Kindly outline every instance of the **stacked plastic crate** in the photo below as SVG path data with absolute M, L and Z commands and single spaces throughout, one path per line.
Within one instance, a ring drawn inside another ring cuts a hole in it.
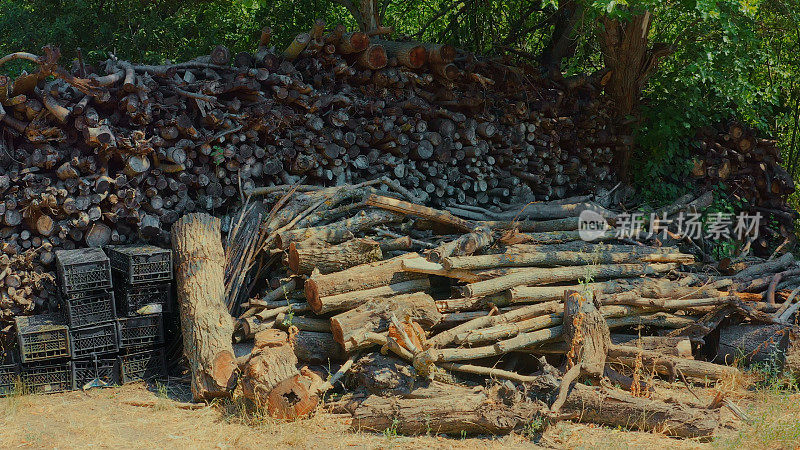
M 56 251 L 57 270 L 61 288 L 61 311 L 69 327 L 69 331 L 72 360 L 69 365 L 72 388 L 79 389 L 96 378 L 108 384 L 118 384 L 116 365 L 116 357 L 119 351 L 119 340 L 116 319 L 115 299 L 112 284 L 110 260 L 100 248 L 83 249 Z
M 7 395 L 21 387 L 23 392 L 36 393 L 48 393 L 68 391 L 72 388 L 71 377 L 69 369 L 69 359 L 72 353 L 71 342 L 69 332 L 63 317 L 57 314 L 46 314 L 42 315 L 15 318 L 20 358 L 22 364 L 15 369 L 13 364 L 4 367 L 2 377 L 2 394 Z M 22 383 L 17 387 L 17 379 Z
M 119 344 L 121 352 L 118 361 L 121 382 L 125 383 L 155 378 L 165 373 L 165 356 L 163 347 L 165 339 L 163 313 L 171 312 L 173 307 L 172 294 L 172 259 L 171 251 L 148 245 L 108 246 L 107 251 L 110 259 L 117 301 Z

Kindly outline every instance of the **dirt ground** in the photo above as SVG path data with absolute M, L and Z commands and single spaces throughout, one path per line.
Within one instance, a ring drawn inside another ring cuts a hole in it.
M 183 409 L 181 401 L 188 393 L 183 385 L 173 384 L 162 385 L 133 384 L 117 388 L 71 392 L 62 394 L 17 396 L 0 400 L 0 447 L 65 448 L 99 447 L 106 448 L 322 448 L 528 448 L 540 446 L 554 448 L 669 448 L 800 448 L 800 394 L 791 394 L 781 391 L 739 391 L 730 397 L 753 418 L 751 425 L 740 423 L 727 411 L 723 413 L 723 422 L 730 428 L 711 442 L 672 439 L 659 434 L 564 422 L 552 426 L 541 436 L 531 439 L 524 433 L 507 436 L 458 439 L 438 436 L 405 437 L 396 435 L 389 430 L 383 433 L 354 432 L 350 430 L 348 416 L 321 412 L 310 418 L 296 423 L 278 423 L 268 419 L 254 419 L 234 403 L 219 404 L 192 410 Z M 658 387 L 657 396 L 673 396 L 681 400 L 709 404 L 715 391 L 696 387 L 691 390 L 701 399 L 694 399 L 686 389 Z

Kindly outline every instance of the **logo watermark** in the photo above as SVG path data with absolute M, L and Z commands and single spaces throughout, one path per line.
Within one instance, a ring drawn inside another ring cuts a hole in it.
M 757 238 L 762 217 L 760 212 L 753 214 L 742 212 L 737 215 L 719 212 L 706 215 L 704 221 L 702 213 L 685 213 L 681 212 L 672 219 L 666 215 L 635 213 L 621 213 L 615 217 L 614 237 L 618 239 L 636 239 L 640 238 L 649 239 L 655 236 L 667 238 L 670 233 L 682 237 L 687 237 L 694 240 L 705 238 L 711 240 L 736 239 L 740 240 Z M 578 228 L 580 238 L 585 241 L 593 241 L 609 235 L 610 227 L 603 216 L 593 210 L 585 210 L 580 213 Z
M 578 231 L 581 239 L 590 242 L 601 238 L 605 236 L 608 229 L 610 228 L 605 218 L 598 213 L 592 210 L 586 209 L 581 212 L 579 216 Z

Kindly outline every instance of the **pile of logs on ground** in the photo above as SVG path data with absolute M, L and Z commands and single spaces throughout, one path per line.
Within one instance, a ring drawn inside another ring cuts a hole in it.
M 771 241 L 796 240 L 794 233 L 794 222 L 800 218 L 800 214 L 787 204 L 786 198 L 796 190 L 790 174 L 780 165 L 781 157 L 775 140 L 759 138 L 756 132 L 738 122 L 730 122 L 702 129 L 698 134 L 699 147 L 694 162 L 693 174 L 700 184 L 710 187 L 722 184 L 731 197 L 744 203 L 744 210 L 753 214 L 760 213 L 765 219 L 761 224 L 759 237 L 753 244 L 753 249 L 761 255 L 768 254 Z M 769 225 L 772 220 L 778 221 L 777 230 Z
M 332 387 L 346 391 L 328 406 L 353 415 L 353 428 L 409 434 L 499 434 L 521 429 L 540 417 L 545 423 L 565 419 L 660 432 L 671 436 L 709 438 L 718 429 L 720 408 L 729 408 L 744 421 L 748 419 L 732 401 L 721 396 L 711 405 L 666 401 L 653 397 L 653 378 L 700 384 L 738 383 L 744 364 L 785 358 L 788 370 L 799 370 L 794 321 L 800 306 L 800 265 L 789 252 L 769 260 L 746 259 L 734 275 L 724 275 L 672 244 L 617 239 L 612 227 L 595 242 L 581 241 L 576 218 L 586 208 L 612 221 L 613 213 L 594 203 L 549 202 L 518 205 L 516 220 L 474 220 L 412 202 L 404 191 L 388 181 L 389 191 L 381 191 L 378 184 L 317 188 L 302 185 L 275 191 L 271 210 L 246 205 L 235 219 L 225 256 L 177 255 L 179 274 L 183 264 L 224 269 L 227 292 L 203 292 L 200 285 L 178 279 L 184 334 L 196 401 L 224 395 L 237 376 L 242 394 L 277 417 L 294 418 L 313 411 Z M 215 326 L 227 310 L 236 317 L 232 342 L 205 338 L 208 326 Z M 201 238 L 182 227 L 172 229 L 175 242 Z M 212 320 L 196 318 L 210 307 Z M 208 221 L 195 213 L 186 222 Z M 238 368 L 231 372 L 231 355 L 235 355 Z

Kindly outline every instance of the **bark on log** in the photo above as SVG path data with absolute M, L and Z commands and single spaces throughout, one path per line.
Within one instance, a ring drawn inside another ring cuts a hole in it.
M 690 264 L 694 262 L 694 255 L 677 253 L 673 254 L 659 254 L 639 255 L 628 253 L 616 253 L 608 252 L 594 253 L 570 252 L 513 253 L 473 256 L 451 256 L 444 258 L 441 262 L 445 269 L 455 269 L 472 270 L 487 269 L 499 267 L 528 267 L 532 266 L 545 267 L 599 264 L 646 263 L 675 263 Z
M 470 232 L 475 228 L 474 224 L 454 216 L 448 212 L 435 209 L 388 197 L 371 194 L 366 203 L 370 206 L 397 212 L 408 215 L 412 215 L 450 226 L 464 232 Z
M 254 348 L 246 362 L 242 366 L 241 382 L 243 394 L 261 408 L 268 405 L 268 396 L 274 387 L 283 381 L 299 373 L 297 369 L 297 359 L 288 339 L 288 335 L 283 331 L 272 329 L 257 333 L 254 342 Z
M 172 243 L 175 254 L 176 268 L 176 278 L 185 356 L 189 362 L 192 378 L 192 392 L 195 401 L 227 396 L 235 386 L 238 372 L 232 345 L 234 322 L 225 305 L 224 274 L 225 259 L 220 236 L 220 220 L 205 214 L 200 213 L 185 215 L 172 226 Z
M 353 430 L 369 430 L 381 432 L 391 428 L 400 434 L 409 435 L 432 434 L 485 434 L 489 435 L 506 434 L 531 422 L 541 409 L 533 402 L 505 402 L 490 389 L 475 390 L 458 386 L 436 383 L 435 388 L 417 389 L 402 397 L 386 397 L 371 395 L 360 404 L 354 413 L 352 426 Z
M 405 321 L 410 318 L 424 329 L 428 329 L 440 322 L 441 316 L 432 297 L 425 293 L 420 292 L 411 294 L 394 296 L 389 298 L 372 300 L 367 302 L 356 308 L 331 318 L 331 328 L 334 339 L 342 345 L 346 352 L 351 352 L 369 344 L 365 337 L 365 333 L 370 332 L 380 333 L 388 330 L 393 314 L 398 320 Z
M 447 257 L 454 256 L 470 255 L 491 245 L 493 241 L 491 229 L 484 226 L 478 226 L 473 232 L 465 234 L 454 240 L 441 245 L 430 252 L 429 259 L 434 262 L 440 262 Z M 446 270 L 449 267 L 445 266 Z
M 313 275 L 305 282 L 304 290 L 307 301 L 310 305 L 319 304 L 320 297 L 327 297 L 343 293 L 374 288 L 416 279 L 426 278 L 425 274 L 420 274 L 403 271 L 402 260 L 420 256 L 416 254 L 410 253 L 390 259 L 353 267 L 342 271 L 325 275 Z
M 388 211 L 378 210 L 371 211 L 363 211 L 350 218 L 323 226 L 290 230 L 278 234 L 276 238 L 277 245 L 282 249 L 287 249 L 292 242 L 311 241 L 317 241 L 321 243 L 336 244 L 343 242 L 351 238 L 354 233 L 368 230 L 377 225 L 400 221 L 402 216 Z
M 494 294 L 518 286 L 562 282 L 574 280 L 584 277 L 605 278 L 628 277 L 640 275 L 650 275 L 667 271 L 677 268 L 677 264 L 667 263 L 665 264 L 626 264 L 567 267 L 548 269 L 527 269 L 521 272 L 471 284 L 458 289 L 459 293 L 466 297 L 473 297 Z
M 320 297 L 314 301 L 309 301 L 309 305 L 316 314 L 324 314 L 333 311 L 340 311 L 356 307 L 365 303 L 370 300 L 390 297 L 395 295 L 427 290 L 430 288 L 430 282 L 428 278 L 421 278 L 401 282 L 385 286 L 381 286 L 365 290 L 348 292 L 326 297 Z
M 590 387 L 579 383 L 571 390 L 561 411 L 581 422 L 602 424 L 612 427 L 621 427 L 663 433 L 670 436 L 688 438 L 708 438 L 714 434 L 719 424 L 719 410 L 698 409 L 676 403 L 671 403 L 645 398 L 634 397 L 625 392 L 615 389 Z
M 761 363 L 769 361 L 773 358 L 777 358 L 777 363 L 782 365 L 788 349 L 790 332 L 789 327 L 778 324 L 765 325 L 761 324 L 738 324 L 720 328 L 719 346 L 715 363 L 733 365 L 740 363 L 747 365 L 754 363 Z
M 340 344 L 334 340 L 333 335 L 329 333 L 302 330 L 291 336 L 290 341 L 298 360 L 315 364 L 327 364 L 332 361 L 342 361 L 346 359 L 346 354 Z
M 588 298 L 575 291 L 566 291 L 565 295 L 564 312 L 564 342 L 568 345 L 567 360 L 568 369 L 562 378 L 558 396 L 551 408 L 551 412 L 558 413 L 566 400 L 569 387 L 573 381 L 587 377 L 597 380 L 603 376 L 608 349 L 611 344 L 609 331 L 606 321 L 600 312 L 598 299 L 592 297 Z
M 317 246 L 298 248 L 294 241 L 289 245 L 288 266 L 295 274 L 311 274 L 316 267 L 322 275 L 344 270 L 356 266 L 382 260 L 383 256 L 380 243 L 368 238 L 359 238 L 350 240 L 338 245 L 329 247 Z

